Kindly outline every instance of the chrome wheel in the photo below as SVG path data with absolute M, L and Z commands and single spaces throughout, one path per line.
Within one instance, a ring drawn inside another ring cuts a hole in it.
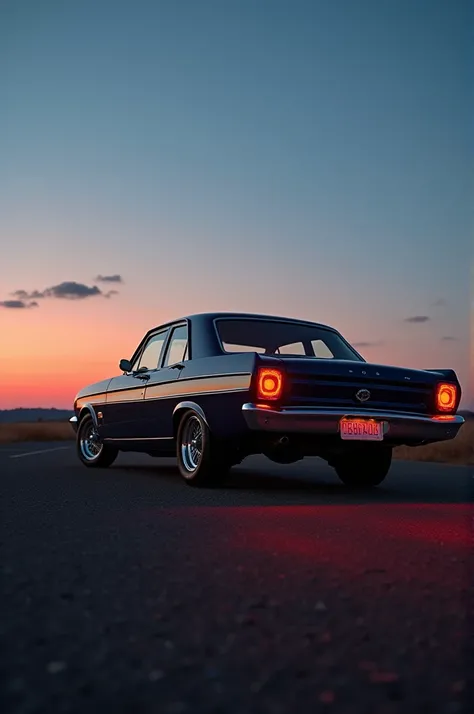
M 97 431 L 92 421 L 84 425 L 81 431 L 79 442 L 81 453 L 85 460 L 92 461 L 97 459 L 100 455 L 103 449 L 103 445 L 100 441 Z
M 203 430 L 200 420 L 195 416 L 190 416 L 187 420 L 183 430 L 181 441 L 181 456 L 182 462 L 186 470 L 191 474 L 199 467 L 202 458 L 203 440 Z

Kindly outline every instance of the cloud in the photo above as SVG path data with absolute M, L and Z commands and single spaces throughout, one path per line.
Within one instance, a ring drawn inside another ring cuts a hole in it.
M 96 282 L 117 283 L 123 283 L 123 279 L 121 275 L 120 274 L 106 275 L 101 275 L 99 274 L 95 279 Z
M 60 299 L 78 300 L 103 294 L 99 287 L 95 286 L 90 286 L 72 281 L 67 281 L 47 289 L 43 293 L 43 297 L 52 297 Z
M 404 319 L 406 320 L 403 320 L 408 323 L 424 323 L 429 321 L 431 317 L 424 315 L 415 315 L 417 316 L 412 316 Z
M 0 306 L 9 309 L 26 309 L 39 306 L 37 302 L 30 302 L 28 303 L 23 300 L 17 299 L 13 300 L 0 301 Z
M 27 308 L 38 307 L 38 300 L 51 298 L 74 301 L 87 299 L 93 297 L 99 297 L 109 299 L 119 292 L 115 289 L 104 291 L 96 285 L 89 285 L 73 281 L 65 281 L 47 288 L 43 290 L 34 290 L 30 291 L 23 289 L 19 289 L 11 293 L 12 299 L 0 301 L 0 307 L 11 309 L 23 309 Z M 97 276 L 97 280 L 101 280 L 107 283 L 122 283 L 122 276 L 118 275 L 101 276 Z
M 441 341 L 448 341 L 452 342 L 453 341 L 457 341 L 457 338 L 452 336 L 443 336 L 441 339 Z
M 440 298 L 438 299 L 431 304 L 435 307 L 447 306 L 446 305 L 447 303 L 445 299 L 444 298 Z
M 19 300 L 22 301 L 33 299 L 39 299 L 43 297 L 43 293 L 36 290 L 32 291 L 33 292 L 28 292 L 24 290 L 18 290 L 14 292 L 13 291 L 12 295 Z
M 354 348 L 368 348 L 382 345 L 384 343 L 381 341 L 363 341 L 359 342 L 353 343 Z
M 11 295 L 18 301 L 37 300 L 47 298 L 51 298 L 73 300 L 82 300 L 91 297 L 95 297 L 99 296 L 109 298 L 117 293 L 116 289 L 105 293 L 96 285 L 91 286 L 73 281 L 66 281 L 48 288 L 42 291 L 34 290 L 30 292 L 22 289 L 16 291 Z

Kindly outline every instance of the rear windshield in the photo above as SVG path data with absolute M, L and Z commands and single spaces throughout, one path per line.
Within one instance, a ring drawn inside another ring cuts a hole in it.
M 216 326 L 223 348 L 227 352 L 254 352 L 273 355 L 297 357 L 310 357 L 324 359 L 341 359 L 357 361 L 362 360 L 341 337 L 337 332 L 319 326 L 288 321 L 253 319 L 224 319 L 216 319 Z

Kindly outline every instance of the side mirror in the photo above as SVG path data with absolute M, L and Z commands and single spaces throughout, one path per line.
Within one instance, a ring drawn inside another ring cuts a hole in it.
M 132 370 L 132 366 L 130 361 L 126 359 L 121 359 L 119 365 L 120 370 L 124 372 L 129 372 Z

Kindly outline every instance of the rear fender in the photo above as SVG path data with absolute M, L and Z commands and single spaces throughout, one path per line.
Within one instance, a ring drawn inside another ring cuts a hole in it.
M 458 383 L 458 381 L 457 376 L 455 371 L 451 369 L 428 369 L 424 371 L 426 371 L 432 373 L 438 374 L 442 377 L 448 380 Z

